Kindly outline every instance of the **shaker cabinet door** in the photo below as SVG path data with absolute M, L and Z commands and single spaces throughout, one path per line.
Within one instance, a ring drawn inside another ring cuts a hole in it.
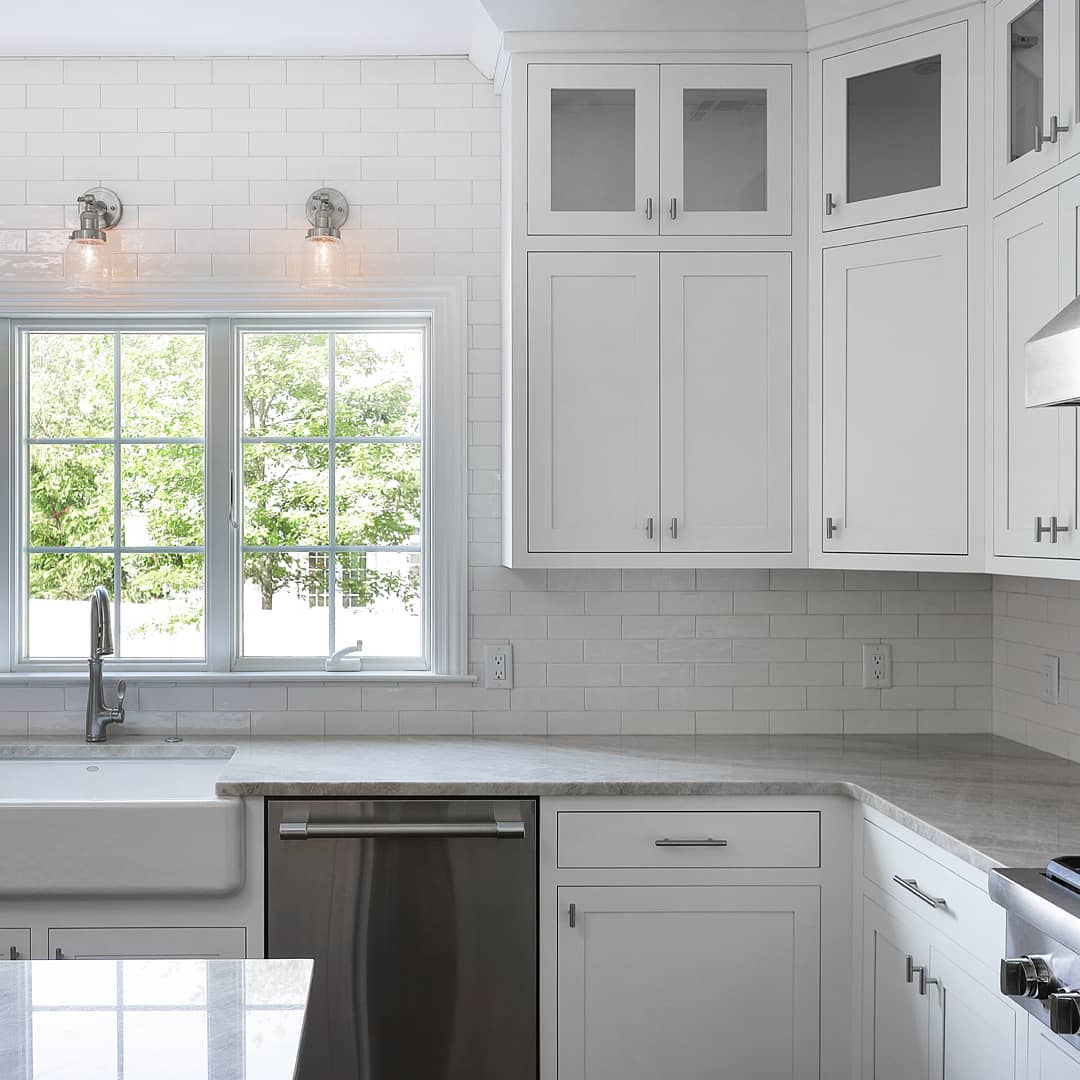
M 660 189 L 661 233 L 677 235 L 712 234 L 791 234 L 792 118 L 791 66 L 776 64 L 666 64 L 661 66 Z
M 830 552 L 918 555 L 963 555 L 968 553 L 969 481 L 969 416 L 966 228 L 958 228 L 828 249 L 824 254 L 823 276 L 822 451 L 822 551 Z
M 565 887 L 559 889 L 558 972 L 558 1080 L 718 1080 L 815 1080 L 819 1074 L 819 891 L 817 886 Z
M 1050 191 L 997 218 L 994 223 L 993 353 L 994 357 L 994 553 L 999 556 L 1076 557 L 1080 547 L 1076 532 L 1076 420 L 1073 408 L 1026 408 L 1024 350 L 1025 342 L 1060 309 L 1059 192 Z M 1053 517 L 1071 531 L 1058 534 L 1053 543 L 1048 532 L 1036 528 L 1047 527 Z
M 786 253 L 670 253 L 661 256 L 661 482 L 662 550 L 674 552 L 786 552 L 792 550 L 791 257 Z
M 651 253 L 531 253 L 528 266 L 528 489 L 529 549 L 536 552 L 643 552 L 659 550 L 659 255 Z
M 961 208 L 967 205 L 967 23 L 961 22 L 826 59 L 822 71 L 822 228 L 829 230 Z
M 533 234 L 656 235 L 659 230 L 659 67 L 654 64 L 530 64 L 528 70 L 528 233 Z

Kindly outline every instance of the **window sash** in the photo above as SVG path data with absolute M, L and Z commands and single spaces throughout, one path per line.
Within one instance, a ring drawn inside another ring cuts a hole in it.
M 0 554 L 9 567 L 6 589 L 15 617 L 0 624 L 0 664 L 12 671 L 81 672 L 82 661 L 26 658 L 28 589 L 24 537 L 28 539 L 26 434 L 28 430 L 27 358 L 22 343 L 27 332 L 202 332 L 206 334 L 206 414 L 205 439 L 126 439 L 122 442 L 201 444 L 205 447 L 205 527 L 203 548 L 126 548 L 122 551 L 203 551 L 204 565 L 206 659 L 202 661 L 120 658 L 109 665 L 127 670 L 237 672 L 323 671 L 325 658 L 243 656 L 240 648 L 242 591 L 241 562 L 243 547 L 238 508 L 241 501 L 242 401 L 240 335 L 246 332 L 363 332 L 420 328 L 424 334 L 423 428 L 421 437 L 341 437 L 338 444 L 390 442 L 422 444 L 421 544 L 392 547 L 335 546 L 337 551 L 396 550 L 420 553 L 422 589 L 423 651 L 419 657 L 382 657 L 371 654 L 325 674 L 331 679 L 337 671 L 431 671 L 454 675 L 464 672 L 464 609 L 460 613 L 461 630 L 455 624 L 453 594 L 465 595 L 464 582 L 433 578 L 434 428 L 441 424 L 449 436 L 458 426 L 464 459 L 464 385 L 461 389 L 460 424 L 455 425 L 449 412 L 437 422 L 433 412 L 432 313 L 410 311 L 404 315 L 375 312 L 350 316 L 294 317 L 273 314 L 265 317 L 155 318 L 121 316 L 0 319 L 0 374 L 6 365 L 8 378 L 0 380 L 0 414 L 11 419 L 9 445 L 0 447 L 0 462 L 7 465 L 0 482 L 16 498 L 7 500 L 14 511 L 0 537 Z M 116 444 L 116 438 L 53 440 L 62 444 Z M 444 641 L 435 640 L 434 617 L 451 630 Z M 256 437 L 250 441 L 303 442 L 298 438 Z M 445 576 L 449 552 L 438 553 L 439 572 Z M 460 516 L 464 517 L 465 485 L 460 483 Z M 437 389 L 445 403 L 448 386 Z M 459 552 L 464 576 L 464 544 Z M 93 549 L 60 548 L 72 552 Z

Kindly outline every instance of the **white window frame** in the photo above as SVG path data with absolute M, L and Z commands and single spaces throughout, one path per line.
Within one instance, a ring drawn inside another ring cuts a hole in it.
M 0 441 L 0 567 L 0 677 L 83 674 L 84 661 L 28 661 L 19 658 L 24 614 L 22 571 L 22 374 L 19 370 L 19 336 L 24 329 L 78 329 L 173 324 L 176 329 L 207 328 L 206 519 L 205 537 L 206 661 L 168 661 L 122 658 L 109 662 L 110 674 L 255 677 L 299 675 L 329 680 L 340 678 L 467 677 L 466 291 L 462 278 L 406 280 L 381 279 L 322 294 L 303 292 L 291 285 L 235 286 L 219 282 L 171 287 L 140 284 L 90 299 L 52 289 L 8 287 L 0 319 L 0 416 L 6 420 L 5 438 Z M 343 329 L 375 321 L 396 326 L 406 321 L 426 321 L 423 543 L 425 654 L 423 666 L 368 656 L 327 671 L 322 658 L 240 658 L 240 530 L 229 527 L 240 460 L 238 334 L 253 327 Z

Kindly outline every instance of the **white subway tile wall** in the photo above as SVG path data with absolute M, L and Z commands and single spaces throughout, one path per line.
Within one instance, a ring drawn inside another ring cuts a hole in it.
M 991 727 L 991 590 L 988 576 L 816 571 L 510 571 L 500 567 L 500 369 L 499 104 L 488 81 L 463 57 L 368 59 L 199 59 L 5 60 L 0 66 L 0 280 L 58 280 L 77 193 L 97 183 L 116 187 L 126 202 L 125 224 L 116 234 L 119 275 L 132 279 L 296 277 L 305 200 L 312 188 L 326 183 L 344 190 L 354 208 L 347 235 L 353 273 L 405 275 L 454 274 L 468 277 L 470 664 L 479 673 L 484 643 L 510 640 L 515 646 L 515 689 L 490 691 L 475 686 L 365 685 L 359 692 L 349 685 L 243 683 L 133 686 L 126 732 L 187 735 L 604 734 L 989 731 Z M 76 733 L 82 729 L 83 688 L 35 684 L 0 686 L 0 735 Z M 861 643 L 885 639 L 894 645 L 893 688 L 873 691 L 861 687 Z
M 998 576 L 993 579 L 994 643 L 993 687 L 994 733 L 1080 762 L 1080 582 Z M 1046 655 L 1060 658 L 1059 704 L 1051 704 L 1043 700 L 1041 666 Z

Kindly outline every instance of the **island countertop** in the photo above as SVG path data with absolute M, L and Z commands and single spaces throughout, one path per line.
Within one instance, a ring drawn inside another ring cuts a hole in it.
M 981 870 L 997 866 L 1040 866 L 1058 854 L 1080 852 L 1080 765 L 993 735 L 851 736 L 826 735 L 663 737 L 425 737 L 196 739 L 173 745 L 147 737 L 115 737 L 105 746 L 89 746 L 75 738 L 0 740 L 0 757 L 140 757 L 198 756 L 221 759 L 216 791 L 220 797 L 569 796 L 846 796 L 877 810 Z
M 0 971 L 0 1077 L 29 1076 L 32 1060 L 34 1077 L 44 1080 L 105 1080 L 127 1076 L 211 1076 L 226 1080 L 292 1080 L 295 1073 L 313 966 L 311 960 L 235 960 L 129 959 L 4 961 Z

